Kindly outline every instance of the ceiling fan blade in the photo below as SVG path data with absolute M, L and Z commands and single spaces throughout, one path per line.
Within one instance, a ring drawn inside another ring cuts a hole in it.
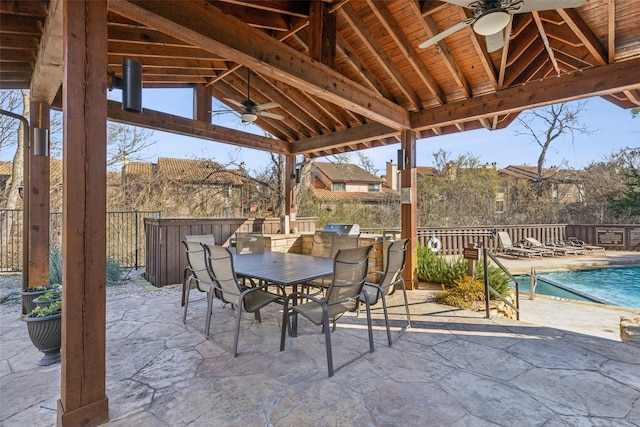
M 224 100 L 239 107 L 244 109 L 245 107 L 242 103 L 229 98 L 224 98 Z
M 255 114 L 259 116 L 264 117 L 270 118 L 278 120 L 284 120 L 285 118 L 286 117 L 278 114 L 277 114 L 264 111 L 256 111 Z
M 476 20 L 474 19 L 467 19 L 437 34 L 431 38 L 422 43 L 417 47 L 421 48 L 425 48 L 435 44 L 452 34 L 464 28 Z
M 534 0 L 536 1 L 528 0 L 523 0 L 522 6 L 518 9 L 513 11 L 513 13 L 523 13 L 535 11 L 572 8 L 579 7 L 587 1 L 585 0 Z
M 266 103 L 255 106 L 254 111 L 263 111 L 268 109 L 281 107 L 281 105 L 279 103 L 275 102 L 270 102 Z
M 499 31 L 499 32 L 485 36 L 486 44 L 488 52 L 492 52 L 496 51 L 500 49 L 504 46 L 504 35 L 503 31 Z

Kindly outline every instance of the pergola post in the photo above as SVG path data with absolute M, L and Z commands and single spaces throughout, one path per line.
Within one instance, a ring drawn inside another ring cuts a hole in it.
M 49 285 L 49 250 L 50 190 L 50 161 L 49 152 L 50 108 L 49 104 L 31 99 L 30 104 L 30 142 L 28 152 L 29 165 L 28 170 L 29 175 L 28 186 L 24 186 L 24 192 L 29 194 L 27 201 L 29 207 L 27 215 L 28 230 L 27 239 L 29 248 L 28 267 L 29 286 Z M 46 137 L 46 155 L 35 155 L 35 133 L 39 129 L 44 129 Z
M 106 395 L 106 218 L 106 131 L 107 109 L 106 87 L 107 73 L 107 0 L 78 1 L 63 0 L 63 36 L 64 40 L 63 103 L 64 124 L 63 141 L 63 271 L 61 391 L 58 407 L 58 426 L 94 426 L 108 421 L 108 399 Z
M 296 222 L 297 215 L 296 186 L 296 155 L 285 155 L 285 213 L 289 218 L 289 230 L 282 230 L 283 234 L 288 234 L 290 230 L 297 227 Z
M 207 123 L 211 123 L 212 97 L 212 87 L 200 84 L 196 84 L 193 88 L 193 119 L 203 121 Z
M 411 239 L 407 249 L 407 255 L 405 268 L 403 274 L 407 289 L 412 289 L 417 288 L 418 279 L 417 274 L 417 188 L 416 153 L 416 135 L 414 131 L 410 130 L 403 130 L 401 133 L 401 145 L 405 156 L 404 163 L 404 167 L 401 173 L 401 237 Z

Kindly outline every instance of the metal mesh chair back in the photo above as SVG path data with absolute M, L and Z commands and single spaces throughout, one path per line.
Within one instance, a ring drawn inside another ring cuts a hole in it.
M 205 257 L 209 275 L 217 284 L 222 290 L 221 298 L 226 299 L 223 294 L 228 293 L 237 296 L 241 290 L 233 267 L 232 253 L 226 248 L 219 246 L 203 244 L 206 256 Z M 231 297 L 230 301 L 235 300 Z
M 335 234 L 333 237 L 331 249 L 331 257 L 335 257 L 335 256 L 340 249 L 356 248 L 359 247 L 359 234 L 357 235 Z
M 182 242 L 186 250 L 187 261 L 192 274 L 196 282 L 197 287 L 204 292 L 208 291 L 211 284 L 211 280 L 208 273 L 205 258 L 205 252 L 200 242 L 183 240 Z
M 265 240 L 263 236 L 259 235 L 250 234 L 246 234 L 236 233 L 236 253 L 239 254 L 250 253 L 265 252 Z
M 385 270 L 384 276 L 379 285 L 389 293 L 391 286 L 401 279 L 401 275 L 404 269 L 406 258 L 406 248 L 409 240 L 408 238 L 391 242 L 387 250 L 387 264 Z
M 332 281 L 327 291 L 325 299 L 328 305 L 338 304 L 342 307 L 341 312 L 352 311 L 356 309 L 358 302 L 357 296 L 361 292 L 368 270 L 368 260 L 370 251 L 373 247 L 369 245 L 364 247 L 339 250 L 334 259 L 334 271 Z
M 203 243 L 214 245 L 215 243 L 215 238 L 213 234 L 204 234 L 200 235 L 185 235 L 183 240 L 187 241 Z
M 311 253 L 312 256 L 316 256 L 320 257 L 329 258 L 331 257 L 332 251 L 333 239 L 336 233 L 320 231 L 316 231 L 313 237 L 313 243 Z

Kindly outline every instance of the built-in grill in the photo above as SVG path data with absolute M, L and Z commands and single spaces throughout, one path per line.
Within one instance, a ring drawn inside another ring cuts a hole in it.
M 327 232 L 333 232 L 338 234 L 347 235 L 359 235 L 360 233 L 359 224 L 326 224 L 322 230 L 322 231 Z

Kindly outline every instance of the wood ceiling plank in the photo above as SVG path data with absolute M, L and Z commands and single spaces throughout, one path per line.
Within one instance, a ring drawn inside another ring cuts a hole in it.
M 183 68 L 193 70 L 200 70 L 207 71 L 211 70 L 220 71 L 229 69 L 228 63 L 220 59 L 200 59 L 184 58 L 177 62 L 175 58 L 161 57 L 146 57 L 124 54 L 109 54 L 108 59 L 109 63 L 109 67 L 117 67 L 121 68 L 123 58 L 133 59 L 142 63 L 143 69 L 143 76 L 145 70 L 156 68 L 163 68 L 167 69 L 176 68 Z
M 0 14 L 0 21 L 3 25 L 0 25 L 0 32 L 10 34 L 17 34 L 32 35 L 38 37 L 42 34 L 37 23 L 40 22 L 44 23 L 46 16 L 39 17 L 33 16 L 25 16 L 5 14 Z
M 507 88 L 493 94 L 484 95 L 467 100 L 452 103 L 411 114 L 413 129 L 421 130 L 433 127 L 439 127 L 453 124 L 459 121 L 474 120 L 491 115 L 500 114 L 515 113 L 528 109 L 595 96 L 600 96 L 627 90 L 640 90 L 640 77 L 637 72 L 640 67 L 640 58 L 625 61 L 561 75 L 555 78 L 532 82 L 523 85 Z
M 608 64 L 608 55 L 603 46 L 584 21 L 575 9 L 558 9 L 557 11 L 571 29 L 583 43 L 600 65 Z
M 467 32 L 470 33 L 470 39 L 473 44 L 479 60 L 485 72 L 490 85 L 495 90 L 499 90 L 499 74 L 495 67 L 490 55 L 487 51 L 485 41 L 480 41 L 481 37 L 476 34 L 472 29 L 467 29 Z M 506 57 L 508 52 L 509 40 L 508 34 L 510 34 L 512 20 L 510 20 L 504 31 L 505 37 L 504 44 L 502 50 L 502 56 Z M 472 15 L 467 9 L 459 8 L 461 20 L 466 19 Z M 470 96 L 474 95 L 469 88 Z M 457 67 L 457 61 L 454 62 Z
M 278 0 L 262 0 L 258 1 L 252 0 L 219 0 L 219 1 L 231 4 L 239 5 L 266 11 L 290 15 L 304 18 L 308 18 L 309 12 L 309 7 L 308 2 L 293 0 L 284 1 Z
M 393 96 L 384 85 L 381 84 L 373 72 L 363 60 L 359 56 L 355 54 L 355 50 L 350 45 L 343 37 L 338 34 L 337 39 L 337 50 L 339 54 L 343 56 L 352 67 L 353 71 L 359 75 L 364 83 L 372 89 L 376 91 L 387 99 L 394 100 Z
M 406 108 L 416 110 L 422 107 L 422 103 L 417 94 L 402 74 L 394 64 L 391 59 L 382 47 L 376 40 L 373 34 L 368 30 L 355 11 L 348 3 L 340 11 L 342 16 L 352 28 L 369 51 L 371 51 L 380 65 L 395 83 L 406 99 L 404 104 Z
M 442 89 L 427 69 L 423 62 L 419 57 L 408 38 L 393 16 L 385 1 L 373 0 L 365 0 L 383 26 L 388 34 L 394 41 L 397 47 L 403 54 L 420 80 L 434 96 L 437 104 L 443 104 L 445 101 L 445 96 Z
M 193 120 L 156 111 L 145 108 L 142 113 L 130 113 L 122 110 L 120 102 L 109 100 L 108 105 L 108 114 L 109 120 L 120 123 L 193 137 L 244 147 L 284 154 L 288 154 L 287 143 L 282 141 L 222 127 L 200 121 Z
M 222 12 L 210 3 L 202 2 L 171 2 L 143 1 L 111 0 L 109 6 L 111 11 L 173 36 L 205 50 L 227 58 L 233 58 L 237 62 L 257 71 L 296 86 L 323 99 L 381 123 L 398 128 L 406 128 L 409 124 L 408 112 L 403 108 L 367 89 L 347 79 L 335 71 L 313 60 L 258 30 L 254 29 L 235 18 Z M 244 37 L 237 37 L 240 32 Z
M 472 91 L 469 83 L 459 67 L 458 63 L 453 56 L 444 40 L 440 40 L 437 44 L 441 58 L 460 89 L 464 97 L 468 98 L 472 96 Z M 431 37 L 435 36 L 439 31 L 434 20 L 430 15 L 426 15 L 423 17 L 418 3 L 414 1 L 409 1 L 408 6 L 415 16 L 417 20 L 427 34 Z M 483 66 L 488 65 L 483 63 Z

